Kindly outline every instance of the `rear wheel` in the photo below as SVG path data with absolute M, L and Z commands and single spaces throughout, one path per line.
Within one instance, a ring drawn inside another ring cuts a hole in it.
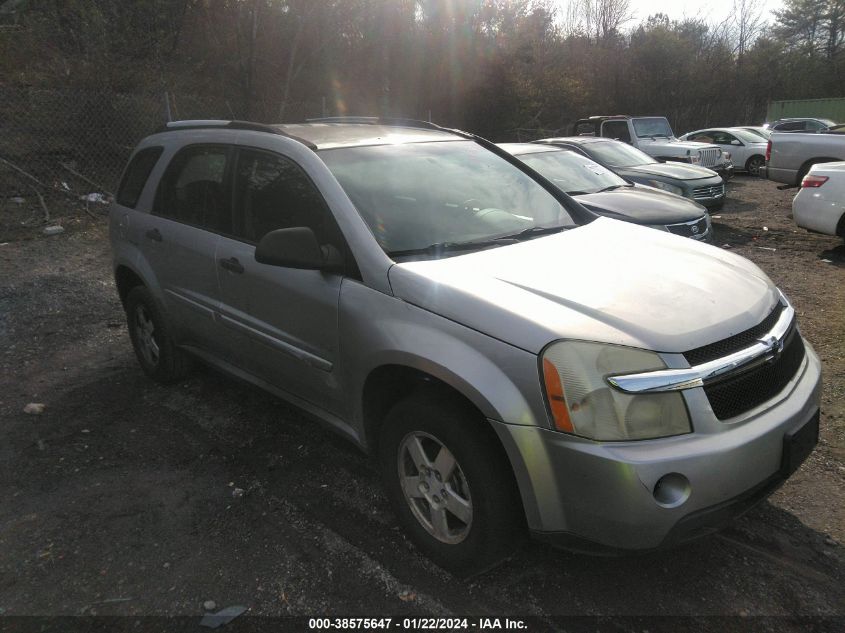
M 146 374 L 158 382 L 165 384 L 176 382 L 184 378 L 189 369 L 190 361 L 186 354 L 176 346 L 170 334 L 170 329 L 163 312 L 150 291 L 145 286 L 137 286 L 128 293 L 125 304 L 129 334 L 139 363 Z
M 441 567 L 462 575 L 476 574 L 495 566 L 512 553 L 521 540 L 524 513 L 509 462 L 493 431 L 480 415 L 470 407 L 432 390 L 416 394 L 394 406 L 386 417 L 380 438 L 379 453 L 382 476 L 391 502 L 401 522 L 419 549 Z
M 746 164 L 746 170 L 750 175 L 755 176 L 759 176 L 761 167 L 765 166 L 765 157 L 758 155 L 750 157 Z

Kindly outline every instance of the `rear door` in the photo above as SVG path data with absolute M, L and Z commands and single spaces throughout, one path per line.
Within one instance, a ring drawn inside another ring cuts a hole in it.
M 330 244 L 342 252 L 347 251 L 342 236 L 322 195 L 300 167 L 289 158 L 270 151 L 242 148 L 238 152 L 234 176 L 235 223 L 232 236 L 222 236 L 217 250 L 216 269 L 221 294 L 220 319 L 225 327 L 249 340 L 249 347 L 231 351 L 239 355 L 246 370 L 279 388 L 333 413 L 340 413 L 338 306 L 342 275 L 267 265 L 255 261 L 255 246 L 266 233 L 275 229 L 305 226 L 312 229 L 321 245 Z
M 219 352 L 220 327 L 214 317 L 219 298 L 214 254 L 219 240 L 218 232 L 231 230 L 231 191 L 228 181 L 232 150 L 224 145 L 201 144 L 184 147 L 176 153 L 165 170 L 156 193 L 152 214 L 147 214 L 146 223 L 140 233 L 141 246 L 153 268 L 161 288 L 166 311 L 180 343 L 192 345 L 214 352 Z

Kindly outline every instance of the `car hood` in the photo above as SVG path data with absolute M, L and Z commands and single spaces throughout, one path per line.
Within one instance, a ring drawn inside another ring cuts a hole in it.
M 623 169 L 640 175 L 660 176 L 673 178 L 681 180 L 695 180 L 707 178 L 718 177 L 717 173 L 709 169 L 695 165 L 667 162 L 669 163 L 649 163 L 642 165 L 627 167 Z
M 676 138 L 667 139 L 658 136 L 656 139 L 646 138 L 639 139 L 640 145 L 646 145 L 650 147 L 657 147 L 673 149 L 675 153 L 686 153 L 686 151 L 695 152 L 702 149 L 720 149 L 718 145 L 691 141 L 683 141 Z
M 720 340 L 750 328 L 766 318 L 778 299 L 777 289 L 758 267 L 738 255 L 688 239 L 607 218 L 600 218 L 586 226 L 541 238 L 445 259 L 399 263 L 390 268 L 389 279 L 394 294 L 405 301 L 530 352 L 538 353 L 550 342 L 564 338 L 606 342 L 672 353 L 681 352 Z
M 604 192 L 584 194 L 575 197 L 578 202 L 597 213 L 639 224 L 670 224 L 694 220 L 702 217 L 707 212 L 704 208 L 688 199 L 652 188 L 637 185 Z

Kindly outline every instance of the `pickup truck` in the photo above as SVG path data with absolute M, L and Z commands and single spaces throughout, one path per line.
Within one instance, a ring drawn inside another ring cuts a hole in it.
M 615 139 L 629 144 L 662 162 L 671 161 L 695 164 L 715 171 L 726 181 L 733 176 L 734 170 L 729 154 L 716 145 L 686 141 L 681 141 L 676 138 L 666 117 L 634 117 L 626 115 L 594 116 L 578 120 L 574 127 L 574 134 L 581 136 L 598 136 Z
M 845 160 L 845 132 L 815 133 L 774 132 L 768 142 L 766 153 L 766 166 L 761 174 L 774 181 L 798 186 L 814 164 Z

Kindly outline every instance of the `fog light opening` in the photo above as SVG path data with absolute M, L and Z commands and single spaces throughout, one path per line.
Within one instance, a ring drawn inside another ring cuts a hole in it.
M 653 490 L 653 496 L 658 505 L 665 508 L 674 508 L 680 506 L 689 498 L 691 491 L 691 485 L 686 477 L 678 473 L 670 473 L 660 478 L 656 483 Z

